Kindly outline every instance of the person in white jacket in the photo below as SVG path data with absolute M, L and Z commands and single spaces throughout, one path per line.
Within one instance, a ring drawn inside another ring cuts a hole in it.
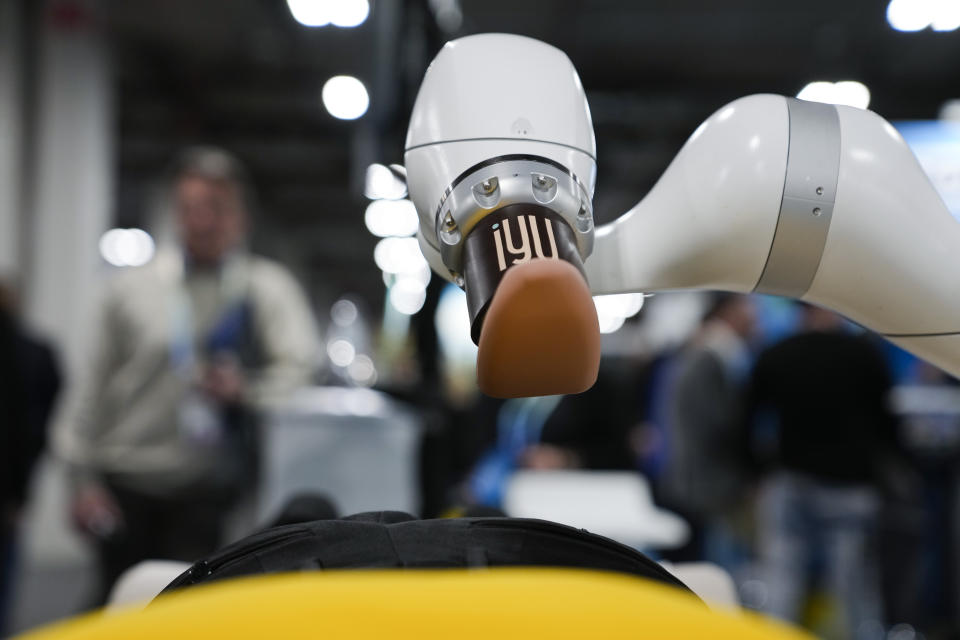
M 316 358 L 318 340 L 314 320 L 302 289 L 287 270 L 275 262 L 249 254 L 244 248 L 249 206 L 249 188 L 241 164 L 227 152 L 209 147 L 187 150 L 177 162 L 170 183 L 178 245 L 161 250 L 149 264 L 120 273 L 108 285 L 90 345 L 93 351 L 75 403 L 56 435 L 56 450 L 73 468 L 74 489 L 71 513 L 74 524 L 96 542 L 101 582 L 99 602 L 103 601 L 113 581 L 128 567 L 143 559 L 192 560 L 218 547 L 225 517 L 256 476 L 256 411 L 309 380 Z

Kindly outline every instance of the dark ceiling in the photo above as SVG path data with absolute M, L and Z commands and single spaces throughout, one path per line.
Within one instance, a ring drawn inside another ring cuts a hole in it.
M 364 229 L 360 178 L 368 162 L 401 162 L 406 119 L 425 67 L 445 40 L 466 34 L 491 31 L 519 33 L 542 39 L 565 50 L 579 70 L 591 104 L 598 143 L 600 165 L 596 209 L 600 221 L 611 220 L 643 196 L 701 120 L 728 101 L 749 93 L 770 92 L 793 95 L 810 80 L 862 80 L 872 91 L 871 108 L 890 119 L 933 118 L 944 101 L 960 94 L 960 33 L 897 33 L 887 25 L 883 0 L 810 0 L 790 3 L 765 0 L 631 0 L 576 1 L 461 0 L 463 25 L 453 34 L 441 31 L 426 0 L 372 0 L 371 18 L 358 29 L 304 28 L 293 20 L 283 0 L 114 0 L 105 6 L 118 84 L 118 224 L 143 224 L 156 177 L 182 145 L 203 142 L 224 145 L 248 163 L 261 197 L 254 248 L 289 262 L 306 281 L 319 304 L 347 291 L 356 291 L 376 306 L 384 291 L 371 257 L 375 239 Z M 319 100 L 320 87 L 329 76 L 355 74 L 371 89 L 371 111 L 359 121 L 340 122 L 327 115 Z

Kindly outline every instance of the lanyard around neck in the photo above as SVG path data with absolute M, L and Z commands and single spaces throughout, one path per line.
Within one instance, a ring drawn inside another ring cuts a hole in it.
M 170 326 L 169 358 L 173 369 L 180 376 L 187 379 L 192 378 L 199 360 L 197 331 L 194 304 L 189 291 L 188 282 L 190 275 L 189 268 L 184 263 L 176 278 L 169 304 Z M 229 309 L 247 298 L 249 286 L 248 277 L 245 261 L 237 255 L 226 259 L 218 270 L 217 276 L 219 283 L 219 309 L 224 310 Z

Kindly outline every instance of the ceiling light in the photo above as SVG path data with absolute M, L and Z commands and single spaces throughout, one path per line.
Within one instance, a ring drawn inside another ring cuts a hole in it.
M 931 19 L 928 0 L 891 0 L 887 8 L 887 21 L 896 30 L 906 32 L 920 31 L 930 25 Z
M 422 283 L 413 278 L 401 277 L 395 281 L 388 291 L 388 300 L 392 307 L 402 314 L 407 315 L 412 315 L 418 312 L 423 307 L 426 297 L 426 291 Z
M 904 32 L 918 32 L 930 27 L 935 31 L 945 32 L 955 30 L 960 27 L 960 3 L 955 0 L 891 0 L 887 8 L 887 19 L 890 26 L 896 30 Z
M 401 199 L 407 196 L 406 179 L 390 168 L 381 164 L 370 164 L 366 170 L 365 179 L 364 195 L 371 200 L 381 199 L 396 200 Z
M 359 26 L 368 18 L 370 8 L 368 0 L 287 0 L 288 7 L 295 20 L 305 27 L 320 27 L 332 24 L 338 27 L 346 28 Z
M 117 229 L 109 229 L 102 235 L 98 245 L 101 255 L 109 264 L 120 267 L 141 266 L 149 262 L 155 254 L 155 243 L 152 237 L 146 232 L 140 229 Z
M 944 32 L 953 31 L 960 28 L 960 4 L 957 0 L 947 1 L 942 0 L 938 4 L 937 11 L 932 21 L 931 25 L 934 31 Z
M 365 355 L 358 355 L 348 367 L 347 373 L 352 378 L 355 383 L 365 386 L 372 386 L 376 381 L 377 374 L 375 366 L 371 358 Z
M 375 200 L 367 206 L 364 217 L 364 221 L 367 228 L 373 235 L 384 238 L 394 236 L 402 237 L 411 236 L 417 232 L 419 225 L 419 219 L 414 204 L 408 200 Z
M 287 0 L 288 7 L 295 20 L 304 26 L 311 27 L 319 27 L 324 26 L 330 23 L 331 15 L 331 3 L 327 0 Z
M 352 325 L 358 319 L 358 310 L 354 302 L 348 299 L 342 298 L 334 303 L 331 308 L 331 317 L 334 323 L 339 326 L 344 327 Z
M 329 2 L 329 9 L 330 21 L 333 25 L 344 28 L 356 27 L 363 23 L 367 18 L 369 14 L 369 4 L 367 0 L 336 0 Z
M 322 100 L 326 109 L 333 117 L 344 120 L 354 120 L 364 115 L 369 107 L 369 94 L 361 81 L 351 76 L 335 76 L 325 83 L 322 90 Z
M 341 338 L 330 342 L 327 347 L 327 353 L 332 363 L 339 367 L 347 367 L 353 362 L 356 354 L 353 343 L 345 339 Z
M 374 260 L 378 267 L 385 272 L 395 274 L 416 274 L 422 272 L 424 268 L 429 269 L 429 265 L 421 252 L 416 238 L 403 238 L 389 237 L 379 241 L 374 250 Z

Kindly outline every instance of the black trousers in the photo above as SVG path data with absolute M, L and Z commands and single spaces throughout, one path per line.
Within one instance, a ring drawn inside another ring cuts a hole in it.
M 192 562 L 211 553 L 221 545 L 226 518 L 235 502 L 221 495 L 214 495 L 201 491 L 184 492 L 176 495 L 160 497 L 140 493 L 108 482 L 109 489 L 116 499 L 123 518 L 122 526 L 110 536 L 97 540 L 99 583 L 95 606 L 105 604 L 114 583 L 125 570 L 144 560 L 175 560 Z

